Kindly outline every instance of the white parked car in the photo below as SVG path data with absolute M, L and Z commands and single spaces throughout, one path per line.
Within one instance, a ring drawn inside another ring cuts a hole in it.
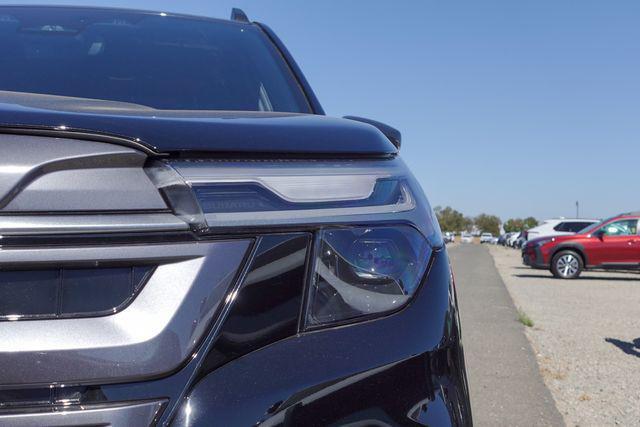
M 542 224 L 528 230 L 525 235 L 527 240 L 536 239 L 534 238 L 542 237 L 566 235 L 574 234 L 580 231 L 590 225 L 599 222 L 599 220 L 591 219 L 572 219 L 561 218 L 557 219 L 548 219 L 542 222 Z
M 473 241 L 473 237 L 470 233 L 466 232 L 462 232 L 464 233 L 461 233 L 461 240 L 460 238 L 461 243 L 472 243 Z
M 481 244 L 486 243 L 492 243 L 493 237 L 493 236 L 491 233 L 485 232 L 481 234 L 480 238 L 480 242 Z
M 515 247 L 517 241 L 523 234 L 523 232 L 513 232 L 509 238 L 507 240 L 507 246 L 511 247 Z
M 443 235 L 443 239 L 445 243 L 454 243 L 455 241 L 455 233 L 451 232 L 444 232 Z

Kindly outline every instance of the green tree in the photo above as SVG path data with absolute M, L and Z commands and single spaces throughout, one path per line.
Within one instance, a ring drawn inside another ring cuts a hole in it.
M 471 231 L 472 228 L 474 224 L 474 222 L 473 218 L 466 216 L 464 218 L 462 230 Z
M 482 232 L 488 232 L 493 234 L 494 236 L 499 234 L 500 230 L 501 221 L 497 216 L 493 215 L 484 214 L 480 214 L 475 218 L 474 222 L 477 228 Z
M 523 230 L 524 224 L 523 220 L 519 218 L 515 218 L 517 219 L 508 219 L 504 224 L 504 228 L 505 232 L 518 232 Z
M 466 223 L 464 215 L 460 212 L 448 206 L 443 208 L 439 206 L 434 208 L 434 211 L 436 215 L 442 231 L 447 232 L 455 232 L 467 229 L 466 228 Z
M 507 232 L 518 232 L 530 229 L 531 228 L 535 227 L 540 223 L 533 217 L 528 217 L 524 219 L 519 218 L 511 219 L 507 220 L 504 224 L 504 230 Z
M 523 225 L 525 230 L 531 229 L 532 228 L 538 226 L 539 222 L 533 217 L 528 217 L 523 220 Z

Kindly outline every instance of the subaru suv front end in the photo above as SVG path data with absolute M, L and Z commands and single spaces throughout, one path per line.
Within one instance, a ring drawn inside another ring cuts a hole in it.
M 328 118 L 287 50 L 267 26 L 249 22 L 239 10 L 231 21 L 161 13 L 98 8 L 2 6 L 0 12 L 0 226 L 0 425 L 178 425 L 471 425 L 471 418 L 454 282 L 438 224 L 422 190 L 398 154 L 400 133 L 380 123 L 360 118 Z

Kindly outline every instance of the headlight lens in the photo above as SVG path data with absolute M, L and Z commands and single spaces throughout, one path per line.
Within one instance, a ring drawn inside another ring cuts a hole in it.
M 555 241 L 555 239 L 553 238 L 548 238 L 550 239 L 546 239 L 538 241 L 534 244 L 538 247 L 541 247 L 550 242 Z
M 422 235 L 415 229 L 409 226 L 382 226 L 369 228 L 367 227 L 326 229 L 320 232 L 309 299 L 306 322 L 308 326 L 332 324 L 363 316 L 370 316 L 395 310 L 407 303 L 416 290 L 424 274 L 431 252 L 430 246 Z
M 334 160 L 182 160 L 156 161 L 147 165 L 145 170 L 162 193 L 169 206 L 198 233 L 218 233 L 250 228 L 332 224 L 365 224 L 393 220 L 413 224 L 434 245 L 441 244 L 440 234 L 430 207 L 417 182 L 399 158 L 390 159 Z

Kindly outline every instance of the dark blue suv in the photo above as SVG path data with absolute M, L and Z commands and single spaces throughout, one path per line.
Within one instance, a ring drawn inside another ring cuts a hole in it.
M 471 425 L 471 417 L 454 283 L 439 227 L 423 192 L 398 155 L 401 133 L 381 123 L 356 117 L 328 118 L 286 48 L 267 26 L 250 22 L 240 10 L 234 10 L 230 21 L 163 13 L 95 8 L 1 6 L 0 15 L 0 425 L 228 426 L 315 425 Z

